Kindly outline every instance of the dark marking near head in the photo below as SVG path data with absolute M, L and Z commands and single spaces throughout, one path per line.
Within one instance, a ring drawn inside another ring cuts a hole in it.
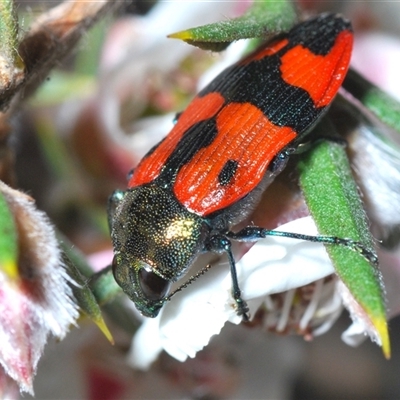
M 157 179 L 160 185 L 169 187 L 172 186 L 174 178 L 182 167 L 190 161 L 199 150 L 211 144 L 218 133 L 215 118 L 204 120 L 195 124 L 187 130 L 177 144 L 174 150 L 166 161 L 161 173 Z
M 224 186 L 228 185 L 232 180 L 235 175 L 236 172 L 238 167 L 238 162 L 234 160 L 228 160 L 223 167 L 218 176 L 218 180 L 221 185 Z

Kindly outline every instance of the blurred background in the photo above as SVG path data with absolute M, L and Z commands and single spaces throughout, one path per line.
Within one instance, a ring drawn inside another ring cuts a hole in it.
M 164 39 L 167 34 L 185 28 L 239 15 L 249 2 L 209 2 L 209 8 L 201 2 L 161 1 L 127 1 L 117 14 L 108 15 L 85 34 L 74 52 L 49 75 L 46 81 L 13 117 L 10 141 L 14 151 L 18 187 L 30 194 L 69 240 L 86 255 L 96 270 L 110 264 L 112 255 L 107 223 L 106 206 L 108 196 L 117 188 L 124 188 L 127 174 L 149 148 L 167 132 L 177 111 L 182 110 L 197 89 L 199 80 L 207 69 L 226 54 L 218 55 L 196 49 L 177 41 Z M 135 371 L 127 366 L 125 359 L 130 343 L 131 335 L 113 320 L 126 317 L 106 314 L 117 343 L 112 347 L 90 322 L 84 321 L 61 343 L 50 342 L 40 363 L 34 386 L 37 399 L 149 399 L 153 398 L 212 399 L 400 399 L 400 318 L 391 319 L 392 359 L 386 362 L 379 347 L 367 340 L 358 348 L 347 347 L 339 337 L 351 322 L 345 313 L 328 333 L 309 342 L 300 337 L 273 335 L 243 326 L 227 326 L 196 359 L 181 364 L 164 353 L 148 372 Z M 400 2 L 299 1 L 299 7 L 310 14 L 328 10 L 341 12 L 352 20 L 355 31 L 354 67 L 400 100 Z M 40 13 L 62 2 L 17 0 L 22 33 Z

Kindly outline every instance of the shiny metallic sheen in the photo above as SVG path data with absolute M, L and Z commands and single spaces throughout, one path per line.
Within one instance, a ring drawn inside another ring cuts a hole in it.
M 203 219 L 185 209 L 174 197 L 171 193 L 155 185 L 145 185 L 127 191 L 113 214 L 112 235 L 115 252 L 113 270 L 116 281 L 144 315 L 155 318 L 163 304 L 163 298 L 169 287 L 169 283 L 177 280 L 184 274 L 204 247 L 204 240 L 209 229 Z M 150 270 L 161 279 L 154 278 L 154 288 L 148 286 L 152 281 L 142 283 L 143 277 L 142 269 Z M 154 295 L 149 297 L 145 292 L 143 284 L 148 292 L 154 289 Z M 161 298 L 156 298 L 158 292 Z M 164 285 L 162 279 L 166 281 Z

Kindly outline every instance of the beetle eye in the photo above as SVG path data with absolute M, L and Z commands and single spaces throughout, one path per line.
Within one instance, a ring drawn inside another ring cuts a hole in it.
M 139 281 L 143 292 L 146 297 L 150 300 L 154 301 L 161 300 L 167 294 L 171 284 L 170 282 L 162 278 L 158 275 L 153 272 L 148 270 L 142 267 L 139 271 Z

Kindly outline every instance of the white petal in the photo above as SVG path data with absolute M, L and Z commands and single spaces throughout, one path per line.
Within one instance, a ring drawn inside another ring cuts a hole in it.
M 146 153 L 162 139 L 173 127 L 173 123 L 175 115 L 171 113 L 166 115 L 143 118 L 134 123 L 130 130 L 136 133 L 128 138 L 129 145 L 134 151 L 135 156 L 139 158 L 144 157 Z
M 161 330 L 162 338 L 162 344 L 165 350 L 172 356 L 180 361 L 184 361 L 188 357 L 194 357 L 198 351 L 202 349 L 208 344 L 211 337 L 216 334 L 219 334 L 226 321 L 226 314 L 224 309 L 219 310 L 215 308 L 214 304 L 208 303 L 197 302 L 182 310 L 178 319 L 170 319 L 163 325 Z
M 205 274 L 175 296 L 165 305 L 157 319 L 145 323 L 134 339 L 133 349 L 131 362 L 136 366 L 147 368 L 157 355 L 161 347 L 176 359 L 183 361 L 188 357 L 194 357 L 196 353 L 209 343 L 212 336 L 219 333 L 227 320 L 237 324 L 242 321 L 235 311 L 233 298 L 231 292 L 231 277 L 228 263 L 224 258 Z M 237 264 L 241 288 L 253 314 L 267 295 L 301 286 L 317 280 L 334 272 L 324 247 L 321 243 L 312 243 L 293 239 L 272 237 L 258 241 Z M 278 230 L 313 235 L 318 233 L 311 217 L 306 217 L 281 226 Z M 158 332 L 151 332 L 151 328 Z M 200 260 L 203 266 L 205 262 Z
M 365 311 L 355 299 L 345 284 L 341 281 L 338 281 L 338 287 L 339 291 L 342 297 L 343 304 L 349 312 L 351 318 L 354 324 L 350 327 L 350 331 L 348 330 L 343 334 L 342 338 L 346 343 L 351 345 L 351 342 L 357 343 L 361 343 L 361 339 L 356 337 L 362 332 L 364 334 L 369 336 L 371 340 L 381 346 L 382 344 L 380 336 L 378 332 L 368 316 Z
M 360 321 L 361 320 L 355 320 L 346 331 L 342 333 L 341 338 L 346 344 L 355 347 L 359 345 L 365 340 L 367 336 L 365 324 Z
M 174 69 L 182 59 L 192 52 L 194 48 L 179 40 L 166 38 L 166 35 L 193 26 L 214 22 L 220 19 L 221 13 L 225 15 L 232 14 L 234 3 L 226 2 L 209 2 L 186 1 L 180 2 L 178 8 L 174 2 L 159 2 L 144 18 L 131 18 L 138 30 L 124 50 L 119 52 L 126 54 L 119 61 L 117 65 L 110 61 L 106 62 L 106 68 L 102 68 L 102 75 L 100 91 L 98 96 L 101 113 L 102 121 L 109 134 L 122 145 L 130 146 L 125 139 L 125 134 L 120 125 L 120 113 L 121 103 L 129 92 L 130 96 L 131 111 L 138 115 L 142 112 L 145 106 L 143 99 L 148 88 L 149 75 L 158 72 L 165 74 Z M 115 54 L 112 49 L 110 55 L 105 58 L 110 59 Z M 114 47 L 113 42 L 109 46 Z
M 246 299 L 250 299 L 275 293 L 282 292 L 305 285 L 334 273 L 334 269 L 330 261 L 323 244 L 282 237 L 270 237 L 257 242 L 243 257 L 237 264 L 238 270 L 241 276 L 241 288 Z M 315 224 L 311 217 L 304 217 L 279 227 L 279 231 L 292 232 L 313 235 L 318 235 Z
M 136 333 L 133 339 L 129 355 L 127 361 L 130 366 L 144 370 L 148 369 L 152 363 L 156 360 L 159 354 L 163 350 L 161 343 L 159 332 L 159 323 L 160 321 L 157 317 L 156 319 L 146 318 Z
M 154 319 L 146 319 L 134 337 L 132 349 L 129 360 L 130 364 L 141 369 L 147 369 L 156 358 L 162 349 L 178 360 L 183 361 L 188 357 L 194 357 L 196 353 L 209 343 L 211 336 L 219 333 L 227 319 L 229 312 L 235 314 L 234 309 L 226 310 L 227 300 L 230 296 L 230 286 L 224 290 L 220 289 L 227 272 L 225 268 L 215 267 L 174 297 L 171 301 L 165 304 L 158 317 Z

